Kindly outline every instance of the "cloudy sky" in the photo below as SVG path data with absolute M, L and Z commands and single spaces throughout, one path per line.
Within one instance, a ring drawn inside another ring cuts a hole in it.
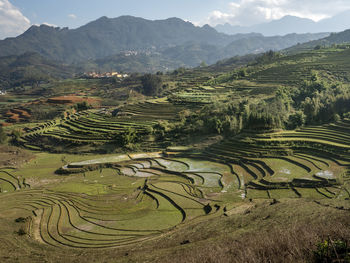
M 22 33 L 31 25 L 44 23 L 57 26 L 75 28 L 102 16 L 115 17 L 122 15 L 132 15 L 142 17 L 149 19 L 162 19 L 170 17 L 178 17 L 192 22 L 197 25 L 202 25 L 207 23 L 213 26 L 227 22 L 234 25 L 243 25 L 247 26 L 280 18 L 286 15 L 292 15 L 315 20 L 315 21 L 332 16 L 343 11 L 350 9 L 350 0 L 146 0 L 35 0 L 0 0 L 0 39 L 7 37 L 16 36 Z

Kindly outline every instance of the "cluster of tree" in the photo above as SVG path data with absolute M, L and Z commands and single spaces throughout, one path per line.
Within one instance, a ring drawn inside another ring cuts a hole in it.
M 158 95 L 162 92 L 163 88 L 163 83 L 162 79 L 159 74 L 157 75 L 149 74 L 145 74 L 145 75 L 141 77 L 141 81 L 142 85 L 143 93 L 148 96 L 154 96 Z
M 137 132 L 133 129 L 129 127 L 128 129 L 127 129 L 123 132 L 119 132 L 115 134 L 114 140 L 116 144 L 120 147 L 126 147 L 136 142 L 138 137 L 138 136 Z
M 270 62 L 277 58 L 281 57 L 282 55 L 281 53 L 273 51 L 274 50 L 269 50 L 269 51 L 262 54 L 263 55 L 258 56 L 256 60 L 257 60 L 257 63 L 262 63 L 262 64 Z
M 319 124 L 337 121 L 347 113 L 350 111 L 350 93 L 348 89 L 339 84 L 330 85 L 324 82 L 316 80 L 309 83 L 305 83 L 304 88 L 302 92 L 306 90 L 313 93 L 307 95 L 304 100 L 300 101 L 300 108 L 306 117 L 305 124 Z
M 193 112 L 186 110 L 180 113 L 179 121 L 174 123 L 164 122 L 164 121 L 157 124 L 154 128 L 155 133 L 160 139 L 167 135 L 170 137 L 180 137 L 185 134 L 217 134 L 232 135 L 237 134 L 244 129 L 255 130 L 269 130 L 283 127 L 282 126 L 283 118 L 278 110 L 277 103 L 268 103 L 262 102 L 257 105 L 253 102 L 247 100 L 243 100 L 239 102 L 235 102 L 223 103 L 219 102 L 207 105 L 198 112 Z
M 310 81 L 305 81 L 301 87 L 295 89 L 283 87 L 278 88 L 274 98 L 257 102 L 252 99 L 243 100 L 234 102 L 217 102 L 203 107 L 200 111 L 192 112 L 187 110 L 181 113 L 179 117 L 180 121 L 173 123 L 164 122 L 160 123 L 154 127 L 156 134 L 161 138 L 167 135 L 177 137 L 179 137 L 184 134 L 222 134 L 233 135 L 239 133 L 243 130 L 264 131 L 276 129 L 294 129 L 304 125 L 321 124 L 337 121 L 344 117 L 350 117 L 350 92 L 348 88 L 336 83 L 330 84 L 324 81 L 320 80 L 315 72 Z
M 75 104 L 74 108 L 79 112 L 80 111 L 82 111 L 87 110 L 92 108 L 92 106 L 85 101 L 83 101 L 83 102 Z

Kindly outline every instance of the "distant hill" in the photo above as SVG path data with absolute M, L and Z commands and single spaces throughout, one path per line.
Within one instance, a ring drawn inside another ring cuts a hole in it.
M 83 70 L 85 69 L 149 72 L 161 70 L 171 70 L 180 66 L 195 67 L 204 62 L 211 64 L 223 59 L 238 55 L 263 52 L 271 49 L 276 50 L 284 49 L 293 45 L 325 37 L 327 34 L 315 34 L 291 35 L 282 37 L 268 38 L 256 33 L 229 35 L 218 32 L 210 26 L 197 27 L 190 23 L 177 18 L 171 18 L 164 20 L 157 20 L 153 21 L 130 16 L 124 16 L 112 19 L 104 17 L 73 30 L 66 28 L 56 28 L 45 25 L 33 26 L 21 35 L 15 38 L 10 38 L 0 41 L 0 56 L 6 56 L 22 54 L 26 52 L 36 52 L 47 59 L 75 65 Z M 137 55 L 127 56 L 123 55 L 132 53 Z
M 252 32 L 259 33 L 263 34 L 264 36 L 287 35 L 285 34 L 296 33 L 301 34 L 306 33 L 329 32 L 338 32 L 346 30 L 350 27 L 350 11 L 346 11 L 331 18 L 324 19 L 318 22 L 314 22 L 313 20 L 309 19 L 301 18 L 293 16 L 286 16 L 278 20 L 274 20 L 270 22 L 266 23 L 259 24 L 247 27 L 241 26 L 235 26 L 228 24 L 218 25 L 214 28 L 219 32 L 232 35 L 239 33 L 243 34 Z
M 237 40 L 224 47 L 220 47 L 208 44 L 188 43 L 164 49 L 156 53 L 146 52 L 148 53 L 139 53 L 136 55 L 127 55 L 122 53 L 96 60 L 92 60 L 85 63 L 80 63 L 76 66 L 81 66 L 83 71 L 97 70 L 106 71 L 143 72 L 151 72 L 173 70 L 179 67 L 197 67 L 203 62 L 209 65 L 223 59 L 249 54 L 257 54 L 271 50 L 281 50 L 296 44 L 321 38 L 327 35 L 322 33 L 318 34 L 302 34 L 304 35 L 292 34 L 281 37 L 265 37 L 258 35 Z
M 75 69 L 69 66 L 62 65 L 56 62 L 47 59 L 43 57 L 36 53 L 31 53 L 27 52 L 27 53 L 17 56 L 15 55 L 3 57 L 0 58 L 0 87 L 7 88 L 13 85 L 30 84 L 35 83 L 39 81 L 46 81 L 54 79 L 67 78 L 73 76 Z
M 325 33 L 320 33 L 316 34 L 291 34 L 284 36 L 278 36 L 268 37 L 258 36 L 247 39 L 238 40 L 232 43 L 224 48 L 222 56 L 225 54 L 229 54 L 232 56 L 239 55 L 243 55 L 251 53 L 261 53 L 270 50 L 275 50 L 275 51 L 284 49 L 292 45 L 292 46 L 299 43 L 308 42 L 313 40 L 322 38 L 329 35 Z
M 321 32 L 327 32 L 323 30 L 318 31 L 312 30 L 316 23 L 313 20 L 301 18 L 293 16 L 285 16 L 283 18 L 266 23 L 259 24 L 252 26 L 248 27 L 240 26 L 234 26 L 227 23 L 223 25 L 218 25 L 214 28 L 219 32 L 233 35 L 239 33 L 248 33 L 253 32 L 262 34 L 265 36 L 269 36 L 284 35 L 294 33 L 300 33 L 298 34 L 314 32 L 312 33 Z
M 330 36 L 316 40 L 304 43 L 305 44 L 299 44 L 286 49 L 285 52 L 288 53 L 297 53 L 303 51 L 312 49 L 318 46 L 321 47 L 334 45 L 332 44 L 339 44 L 350 43 L 350 29 L 339 33 L 332 33 Z

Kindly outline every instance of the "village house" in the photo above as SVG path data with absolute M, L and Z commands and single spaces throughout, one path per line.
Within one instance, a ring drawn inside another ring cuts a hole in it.
M 110 72 L 102 73 L 90 72 L 88 73 L 84 73 L 84 77 L 89 78 L 99 79 L 106 78 L 110 78 L 115 77 L 120 79 L 128 77 L 128 74 L 123 74 L 116 72 Z

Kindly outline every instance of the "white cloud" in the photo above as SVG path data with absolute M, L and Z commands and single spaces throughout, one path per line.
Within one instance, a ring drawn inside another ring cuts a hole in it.
M 74 14 L 69 14 L 68 17 L 72 19 L 76 19 L 78 17 Z
M 3 38 L 16 36 L 22 33 L 29 28 L 31 24 L 29 19 L 23 15 L 19 9 L 14 6 L 7 0 L 0 0 L 0 39 L 4 39 Z
M 247 26 L 282 18 L 283 16 L 290 15 L 311 19 L 317 21 L 334 15 L 345 10 L 350 9 L 350 0 L 292 0 L 235 0 L 227 5 L 229 6 L 225 11 L 215 10 L 210 13 L 206 20 L 200 24 L 205 24 L 207 23 L 213 26 L 220 24 L 229 23 L 235 25 Z

